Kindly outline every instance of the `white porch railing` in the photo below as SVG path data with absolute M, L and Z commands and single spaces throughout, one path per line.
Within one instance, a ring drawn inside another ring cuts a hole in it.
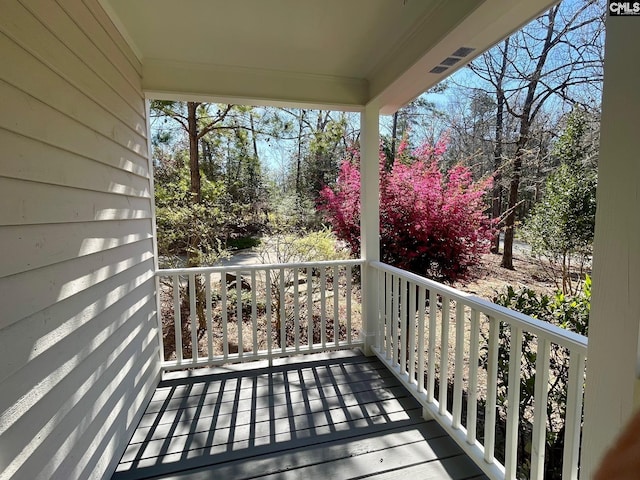
M 564 449 L 562 463 L 562 479 L 577 479 L 578 471 L 587 338 L 419 276 L 378 262 L 369 265 L 378 273 L 379 309 L 375 353 L 396 375 L 422 404 L 427 415 L 433 416 L 484 471 L 490 477 L 496 479 L 515 479 L 518 463 L 530 462 L 530 479 L 543 479 L 545 463 L 545 444 L 548 422 L 547 406 L 550 384 L 557 386 L 558 376 L 550 370 L 550 354 L 559 355 L 568 363 L 568 376 L 566 392 L 566 413 L 564 419 Z M 533 406 L 524 411 L 525 418 L 520 418 L 520 386 L 523 351 L 523 338 L 527 338 L 530 359 L 535 357 L 535 380 Z M 530 458 L 518 458 L 519 421 L 531 424 Z M 496 459 L 498 410 L 507 411 L 504 426 L 504 465 Z M 503 352 L 502 363 L 508 363 L 508 376 L 499 393 L 498 373 L 501 347 Z M 482 390 L 484 399 L 484 411 L 478 412 L 478 400 Z M 482 355 L 486 368 L 479 367 Z
M 162 269 L 157 272 L 163 321 L 162 369 L 171 370 L 275 358 L 288 355 L 360 347 L 360 310 L 359 289 L 352 279 L 358 275 L 362 261 L 358 260 L 324 262 L 169 269 Z
M 564 432 L 564 450 L 562 456 L 562 479 L 577 479 L 578 473 L 583 394 L 587 341 L 584 337 L 411 273 L 377 262 L 371 262 L 372 280 L 377 283 L 378 316 L 374 318 L 376 335 L 373 351 L 422 404 L 426 414 L 435 418 L 481 468 L 492 479 L 515 479 L 519 464 L 529 463 L 530 479 L 542 479 L 545 471 L 545 445 L 548 429 L 561 422 Z M 157 272 L 164 322 L 163 369 L 170 370 L 239 362 L 339 349 L 363 347 L 359 332 L 362 325 L 360 291 L 353 275 L 360 275 L 363 261 L 355 260 L 311 263 L 213 267 L 161 270 Z M 522 409 L 520 399 L 524 359 L 532 364 L 533 401 Z M 547 408 L 551 389 L 565 398 L 566 410 L 550 415 Z M 517 448 L 520 423 L 530 425 L 529 453 Z M 564 364 L 563 377 L 549 365 Z

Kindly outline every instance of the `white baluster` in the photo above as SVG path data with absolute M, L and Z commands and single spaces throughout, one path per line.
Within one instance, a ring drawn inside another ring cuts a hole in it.
M 213 336 L 212 313 L 212 303 L 211 280 L 211 273 L 207 272 L 204 276 L 205 286 L 205 299 L 206 305 L 205 305 L 207 329 L 208 359 L 210 362 L 213 358 Z
M 432 287 L 429 291 L 429 320 L 428 343 L 428 358 L 427 362 L 428 366 L 427 382 L 427 399 L 429 403 L 433 403 L 435 398 L 435 375 L 436 353 L 436 343 L 437 315 L 438 311 L 437 304 L 437 295 L 434 289 Z M 421 305 L 425 304 L 423 298 Z
M 522 329 L 519 327 L 511 326 L 511 331 L 508 378 L 506 439 L 505 456 L 505 476 L 507 480 L 515 480 L 517 471 L 517 454 L 520 392 L 521 358 L 522 352 Z
M 300 321 L 299 298 L 299 269 L 295 267 L 293 271 L 294 301 L 294 339 L 295 351 L 298 352 L 300 351 Z
M 448 382 L 448 367 L 449 345 L 450 302 L 449 298 L 442 294 L 441 327 L 441 346 L 440 369 L 440 377 L 439 381 L 440 385 L 439 396 L 439 414 L 443 415 L 447 412 Z
M 497 398 L 497 381 L 498 361 L 499 339 L 499 322 L 494 318 L 489 316 L 489 329 L 488 352 L 486 401 L 485 414 L 484 458 L 487 463 L 494 463 L 496 418 Z
M 353 341 L 352 334 L 351 322 L 352 308 L 352 301 L 351 297 L 352 293 L 352 269 L 351 265 L 347 265 L 346 272 L 346 317 L 347 341 L 348 345 L 351 345 Z
M 251 315 L 252 319 L 253 341 L 253 355 L 257 355 L 258 351 L 258 332 L 257 309 L 257 292 L 256 271 L 252 269 L 251 274 Z
M 479 347 L 479 313 L 476 309 L 472 309 L 470 320 L 470 334 L 469 377 L 467 406 L 467 443 L 474 444 L 476 440 L 477 410 L 478 375 Z
M 273 302 L 271 288 L 272 288 L 271 279 L 271 269 L 265 269 L 265 293 L 266 315 L 267 344 L 267 350 L 269 359 L 271 362 L 272 356 L 273 347 L 272 328 L 272 314 Z
M 229 355 L 228 322 L 227 292 L 226 271 L 222 270 L 221 273 L 221 306 L 223 342 L 223 356 L 224 360 L 227 360 Z
M 244 350 L 243 337 L 243 325 L 242 302 L 242 280 L 241 271 L 237 269 L 236 274 L 236 293 L 237 301 L 236 305 L 237 325 L 238 355 L 239 359 L 242 359 Z
M 286 346 L 287 342 L 286 335 L 286 308 L 285 285 L 285 269 L 280 267 L 279 274 L 279 284 L 280 306 L 280 316 L 281 320 L 280 331 L 280 348 L 282 353 L 286 353 Z
M 549 375 L 550 345 L 547 339 L 543 338 L 538 338 L 536 360 L 534 400 L 534 414 L 532 438 L 531 459 L 531 473 L 530 478 L 533 480 L 543 480 L 545 468 L 544 470 L 546 440 L 547 400 L 549 388 Z
M 313 310 L 313 303 L 312 299 L 313 291 L 313 269 L 309 266 L 306 271 L 307 281 L 307 298 L 308 334 L 308 346 L 309 350 L 313 350 L 313 331 L 314 327 Z
M 197 333 L 199 320 L 197 316 L 196 305 L 197 295 L 195 278 L 195 274 L 190 274 L 188 278 L 189 288 L 190 319 L 192 355 L 192 363 L 197 363 L 198 357 L 198 338 Z
M 326 271 L 325 267 L 320 267 L 320 290 L 321 298 L 320 296 L 321 316 L 321 339 L 322 349 L 326 348 L 326 297 Z
M 337 348 L 339 346 L 340 334 L 339 301 L 339 267 L 334 265 L 333 272 L 333 307 L 334 323 L 333 321 L 334 329 L 334 344 Z
M 174 319 L 175 349 L 176 353 L 177 362 L 181 363 L 183 359 L 182 338 L 181 302 L 180 295 L 180 278 L 177 274 L 172 277 L 173 295 Z
M 581 415 L 582 409 L 585 363 L 585 356 L 579 353 L 571 352 L 570 357 L 569 377 L 565 423 L 565 433 L 563 459 L 563 479 L 574 480 L 578 479 L 578 466 L 580 443 Z
M 453 395 L 452 426 L 455 429 L 459 429 L 461 425 L 462 397 L 463 386 L 464 357 L 465 335 L 465 305 L 458 301 L 456 303 L 456 339 L 454 372 L 454 391 Z
M 418 304 L 419 308 L 418 315 L 418 322 L 417 333 L 418 337 L 417 352 L 417 363 L 418 361 L 417 379 L 418 391 L 421 392 L 424 390 L 425 354 L 425 325 L 426 291 L 425 287 L 420 286 L 418 292 Z M 433 403 L 433 393 L 430 394 L 431 396 L 429 401 L 429 391 L 428 394 L 428 399 L 429 403 Z
M 399 315 L 400 329 L 400 336 L 399 340 L 400 352 L 400 373 L 407 373 L 407 338 L 408 334 L 407 330 L 408 324 L 408 315 L 407 311 L 409 308 L 407 295 L 408 289 L 408 284 L 404 279 L 400 279 L 400 289 L 399 293 L 400 303 Z

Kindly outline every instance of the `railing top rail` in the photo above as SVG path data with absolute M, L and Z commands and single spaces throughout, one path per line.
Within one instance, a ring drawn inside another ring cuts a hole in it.
M 526 315 L 496 304 L 476 296 L 401 269 L 377 261 L 373 261 L 368 264 L 374 268 L 391 273 L 406 280 L 436 291 L 451 299 L 459 301 L 468 306 L 476 309 L 495 318 L 520 327 L 527 331 L 549 340 L 557 344 L 586 355 L 588 343 L 587 337 Z
M 327 267 L 334 266 L 360 265 L 365 262 L 360 259 L 351 259 L 347 260 L 339 260 L 312 262 L 286 263 L 268 264 L 231 264 L 223 266 L 195 267 L 187 268 L 159 269 L 155 272 L 155 276 L 183 275 L 236 271 L 240 270 L 249 272 L 255 270 L 287 268 Z

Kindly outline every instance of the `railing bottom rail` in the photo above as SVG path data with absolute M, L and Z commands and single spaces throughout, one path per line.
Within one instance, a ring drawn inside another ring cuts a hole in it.
M 196 368 L 203 368 L 228 364 L 241 363 L 266 360 L 273 360 L 292 356 L 314 354 L 332 351 L 360 349 L 364 348 L 363 342 L 356 341 L 351 343 L 344 343 L 337 346 L 333 345 L 324 347 L 320 344 L 315 344 L 312 348 L 308 348 L 296 350 L 295 347 L 288 347 L 285 352 L 279 351 L 275 353 L 270 353 L 266 350 L 260 351 L 256 354 L 251 353 L 240 356 L 239 354 L 229 354 L 226 358 L 222 357 L 201 360 L 195 363 L 189 360 L 183 361 L 179 363 L 175 360 L 166 360 L 160 365 L 163 371 L 169 371 L 182 370 Z

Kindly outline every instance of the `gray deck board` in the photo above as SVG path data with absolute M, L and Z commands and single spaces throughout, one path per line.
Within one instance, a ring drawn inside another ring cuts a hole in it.
M 270 367 L 262 363 L 184 372 L 171 372 L 159 385 L 113 476 L 112 480 L 136 480 L 156 478 L 181 480 L 228 479 L 355 479 L 360 478 L 399 479 L 407 475 L 417 479 L 460 479 L 483 478 L 482 473 L 435 421 L 425 421 L 421 416 L 421 406 L 379 361 L 350 352 L 292 358 Z

